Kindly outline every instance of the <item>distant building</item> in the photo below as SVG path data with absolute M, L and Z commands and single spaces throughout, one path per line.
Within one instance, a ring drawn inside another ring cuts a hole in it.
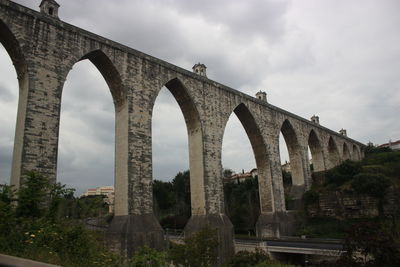
M 258 174 L 258 172 L 256 168 L 255 168 L 248 172 L 244 172 L 244 170 L 243 169 L 241 173 L 236 173 L 229 177 L 223 179 L 224 183 L 237 183 L 242 182 L 248 179 L 254 179 Z
M 291 171 L 290 162 L 286 161 L 285 162 L 285 163 L 281 165 L 282 170 L 290 173 Z
M 388 143 L 382 144 L 377 147 L 380 148 L 389 148 L 393 150 L 400 150 L 400 140 L 399 140 L 392 142 L 391 139 Z
M 115 198 L 114 187 L 112 186 L 101 186 L 103 187 L 91 188 L 86 191 L 86 192 L 81 195 L 81 197 L 93 196 L 102 195 L 107 197 L 103 199 L 109 206 L 109 211 L 111 214 L 114 210 L 114 196 Z

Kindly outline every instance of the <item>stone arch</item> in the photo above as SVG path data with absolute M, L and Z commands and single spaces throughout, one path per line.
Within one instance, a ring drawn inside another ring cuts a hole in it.
M 111 92 L 116 110 L 117 111 L 122 108 L 126 101 L 126 95 L 127 93 L 123 85 L 121 77 L 119 72 L 116 68 L 114 64 L 106 54 L 101 50 L 95 50 L 88 53 L 78 60 L 81 61 L 87 59 L 91 61 L 96 67 L 102 75 L 106 82 Z
M 233 111 L 238 118 L 246 132 L 251 144 L 257 167 L 258 175 L 259 192 L 261 213 L 273 212 L 274 208 L 273 197 L 271 180 L 272 178 L 271 174 L 270 161 L 269 163 L 267 148 L 262 135 L 260 128 L 257 123 L 254 117 L 249 109 L 244 103 L 241 103 L 235 107 Z M 222 129 L 225 129 L 227 121 L 226 120 L 225 127 Z
M 5 48 L 11 59 L 13 63 L 17 73 L 18 79 L 21 84 L 21 79 L 26 79 L 27 70 L 27 66 L 25 56 L 23 53 L 19 42 L 15 36 L 11 31 L 7 25 L 0 19 L 0 42 Z
M 358 161 L 361 160 L 360 153 L 359 149 L 358 148 L 355 144 L 353 144 L 352 151 L 352 158 L 354 161 Z
M 26 110 L 28 98 L 28 90 L 29 84 L 28 71 L 28 67 L 25 56 L 22 50 L 19 42 L 8 26 L 0 19 L 0 42 L 6 50 L 12 61 L 17 74 L 19 89 L 18 107 L 17 114 L 12 161 L 11 176 L 10 182 L 17 190 L 20 185 L 21 168 L 23 148 L 24 132 L 24 127 L 26 114 Z
M 128 214 L 128 204 L 126 201 L 126 197 L 128 194 L 128 116 L 127 93 L 126 89 L 123 84 L 121 76 L 114 64 L 106 54 L 106 53 L 101 50 L 94 50 L 87 53 L 73 62 L 71 67 L 82 60 L 88 60 L 96 67 L 103 77 L 108 86 L 114 103 L 115 113 L 115 138 L 114 179 L 115 200 L 114 201 L 114 213 L 116 216 Z M 59 137 L 60 116 L 58 118 L 58 123 L 57 140 Z M 63 83 L 60 93 L 60 108 L 61 106 L 61 97 L 64 85 Z M 69 71 L 65 73 L 64 80 L 65 81 L 68 75 Z
M 351 158 L 350 151 L 346 142 L 344 142 L 343 145 L 343 160 L 350 160 Z
M 337 145 L 332 136 L 330 136 L 328 142 L 328 159 L 329 165 L 328 169 L 332 168 L 340 164 L 340 156 L 339 151 Z
M 319 139 L 315 131 L 312 129 L 309 134 L 308 141 L 308 143 L 312 157 L 312 162 L 315 173 L 316 172 L 324 171 L 325 169 L 325 165 L 323 152 L 323 148 Z
M 191 199 L 192 215 L 205 215 L 205 205 L 204 178 L 203 137 L 202 126 L 199 113 L 195 103 L 189 93 L 189 91 L 179 78 L 174 78 L 165 83 L 165 87 L 169 90 L 177 102 L 183 114 L 188 134 L 189 152 L 190 185 L 191 195 Z M 160 87 L 153 99 L 151 109 L 153 109 L 156 97 L 161 89 Z
M 293 186 L 300 186 L 300 187 L 304 186 L 305 182 L 304 172 L 303 167 L 301 155 L 301 148 L 299 143 L 298 136 L 292 125 L 288 119 L 285 119 L 280 128 L 280 132 L 281 131 L 287 145 L 289 156 L 290 166 Z

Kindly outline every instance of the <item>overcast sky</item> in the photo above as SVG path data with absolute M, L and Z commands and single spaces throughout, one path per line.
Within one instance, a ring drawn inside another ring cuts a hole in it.
M 259 89 L 267 91 L 270 103 L 308 119 L 314 114 L 319 115 L 321 124 L 333 130 L 347 129 L 349 137 L 365 143 L 371 141 L 378 144 L 400 139 L 400 15 L 400 1 L 394 0 L 304 0 L 300 1 L 278 0 L 207 0 L 199 1 L 177 0 L 57 0 L 60 5 L 59 15 L 62 20 L 190 70 L 194 63 L 200 62 L 206 65 L 209 78 L 253 96 Z M 62 106 L 58 171 L 59 181 L 78 189 L 79 193 L 90 187 L 113 184 L 114 140 L 114 116 L 111 95 L 103 78 L 90 62 L 84 61 L 75 65 L 69 75 L 64 89 Z M 173 96 L 165 88 L 158 97 L 153 115 L 153 151 L 154 179 L 170 179 L 179 171 L 188 169 L 187 136 L 183 116 Z M 0 182 L 8 182 L 15 124 L 18 90 L 15 70 L 4 48 L 0 46 Z M 228 123 L 223 143 L 223 166 L 237 171 L 248 170 L 256 166 L 250 144 L 240 123 L 233 114 Z M 18 0 L 17 2 L 37 10 L 40 0 Z

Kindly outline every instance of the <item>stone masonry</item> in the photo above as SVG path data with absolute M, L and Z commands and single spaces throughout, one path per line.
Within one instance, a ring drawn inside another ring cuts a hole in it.
M 246 131 L 251 143 L 258 168 L 261 212 L 257 226 L 259 236 L 278 236 L 290 233 L 291 216 L 285 206 L 279 151 L 279 133 L 282 132 L 288 146 L 293 177 L 293 184 L 297 189 L 297 197 L 311 186 L 311 174 L 307 150 L 310 145 L 316 170 L 324 170 L 335 166 L 347 158 L 358 160 L 363 157 L 364 145 L 348 137 L 274 106 L 261 99 L 250 96 L 211 80 L 206 77 L 183 69 L 156 58 L 66 23 L 58 18 L 58 4 L 53 0 L 42 0 L 40 13 L 8 0 L 0 0 L 0 41 L 6 49 L 14 64 L 19 79 L 19 99 L 11 181 L 17 188 L 22 185 L 26 171 L 37 171 L 56 181 L 61 98 L 65 80 L 73 65 L 82 60 L 90 60 L 99 70 L 108 84 L 114 101 L 116 126 L 115 190 L 115 215 L 108 232 L 110 244 L 126 255 L 131 255 L 138 246 L 146 245 L 160 249 L 164 247 L 163 231 L 153 213 L 152 194 L 152 166 L 151 129 L 152 111 L 155 100 L 162 87 L 166 86 L 176 99 L 183 113 L 188 130 L 192 216 L 185 230 L 189 235 L 208 224 L 218 229 L 221 261 L 233 254 L 233 225 L 224 213 L 221 149 L 225 126 L 232 112 L 237 115 Z

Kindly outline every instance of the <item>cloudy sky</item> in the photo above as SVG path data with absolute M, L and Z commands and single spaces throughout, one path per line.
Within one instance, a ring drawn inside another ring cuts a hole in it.
M 400 139 L 400 125 L 398 121 L 400 109 L 400 2 L 396 0 L 301 0 L 208 0 L 198 1 L 176 0 L 57 0 L 60 5 L 59 15 L 62 20 L 190 70 L 194 63 L 201 62 L 207 65 L 208 77 L 253 96 L 259 89 L 267 91 L 269 103 L 309 119 L 314 114 L 319 115 L 321 124 L 334 130 L 346 129 L 350 137 L 365 143 L 371 141 L 378 144 Z M 64 88 L 61 119 L 58 177 L 61 182 L 76 188 L 81 192 L 89 187 L 113 184 L 114 138 L 114 117 L 111 95 L 101 75 L 90 62 L 83 61 L 75 65 L 68 77 Z M 183 117 L 176 102 L 166 88 L 158 96 L 153 116 L 153 143 L 154 179 L 171 179 L 177 172 L 188 168 L 187 136 Z M 9 177 L 18 94 L 16 73 L 4 48 L 0 46 L 0 182 L 7 182 Z M 249 170 L 255 166 L 249 141 L 234 114 L 229 121 L 223 143 L 223 165 L 236 171 Z M 37 10 L 40 0 L 18 0 L 17 2 Z M 282 144 L 282 160 L 286 158 Z

